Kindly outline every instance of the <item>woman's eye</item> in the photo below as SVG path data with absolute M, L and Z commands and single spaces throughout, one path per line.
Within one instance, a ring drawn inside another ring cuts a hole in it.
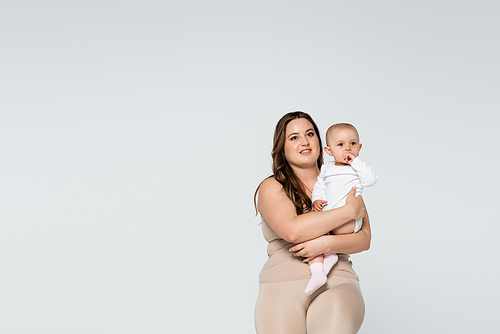
M 290 138 L 290 140 L 294 140 L 298 139 L 298 136 L 294 136 Z
M 306 135 L 311 137 L 315 135 L 315 133 L 314 132 L 310 132 Z

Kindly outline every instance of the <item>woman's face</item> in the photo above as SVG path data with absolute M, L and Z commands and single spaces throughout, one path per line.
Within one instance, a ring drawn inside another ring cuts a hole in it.
M 319 140 L 312 124 L 307 120 L 303 118 L 293 119 L 287 126 L 285 133 L 285 143 L 284 148 L 285 158 L 292 167 L 305 168 L 315 166 L 320 153 Z

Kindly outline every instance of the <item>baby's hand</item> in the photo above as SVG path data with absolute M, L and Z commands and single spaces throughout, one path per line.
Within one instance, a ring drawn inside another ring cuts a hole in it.
M 313 210 L 317 212 L 318 212 L 322 211 L 323 205 L 324 205 L 329 202 L 322 200 L 317 200 L 313 202 Z
M 344 155 L 344 161 L 346 164 L 350 164 L 356 157 L 355 155 L 349 152 L 345 152 Z

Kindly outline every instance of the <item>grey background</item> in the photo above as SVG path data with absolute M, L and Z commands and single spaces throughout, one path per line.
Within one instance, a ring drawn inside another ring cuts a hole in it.
M 361 155 L 379 173 L 379 182 L 363 194 L 372 219 L 373 239 L 370 251 L 351 256 L 360 278 L 367 308 L 361 333 L 477 333 L 498 331 L 499 290 L 497 189 L 499 185 L 498 135 L 500 32 L 498 1 L 99 1 L 3 1 L 0 7 L 1 60 L 0 65 L 0 332 L 13 333 L 253 333 L 253 311 L 258 289 L 258 273 L 266 258 L 264 241 L 253 210 L 252 195 L 259 182 L 270 173 L 272 132 L 278 119 L 288 111 L 302 110 L 311 114 L 323 132 L 332 123 L 344 121 L 357 125 L 364 146 Z

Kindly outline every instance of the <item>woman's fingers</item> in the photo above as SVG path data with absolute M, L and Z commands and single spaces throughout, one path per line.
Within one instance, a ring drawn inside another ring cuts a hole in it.
M 362 196 L 359 196 L 355 198 L 359 198 L 361 206 L 360 204 L 360 213 L 359 211 L 360 216 L 356 219 L 360 219 L 364 217 L 366 212 L 366 208 L 364 204 L 364 202 L 362 198 Z
M 356 190 L 356 186 L 353 186 L 350 191 L 348 195 L 348 197 L 350 197 L 354 198 L 354 197 Z
M 290 252 L 295 252 L 294 256 L 298 256 L 305 257 L 306 252 L 305 247 L 305 243 L 301 243 L 303 244 L 298 244 L 289 249 Z
M 355 185 L 350 191 L 347 198 L 346 199 L 346 204 L 352 204 L 352 208 L 354 209 L 354 215 L 353 219 L 359 219 L 365 216 L 365 208 L 363 200 L 361 196 L 354 197 L 356 189 Z
M 294 246 L 289 249 L 290 252 L 296 252 L 302 249 L 303 248 L 303 244 L 301 243 L 302 244 L 298 244 Z

